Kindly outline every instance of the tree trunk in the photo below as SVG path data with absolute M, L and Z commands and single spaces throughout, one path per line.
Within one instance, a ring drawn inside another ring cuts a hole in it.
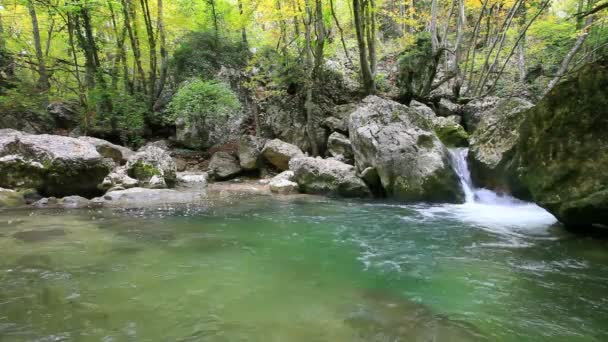
M 315 156 L 319 155 L 319 151 L 314 130 L 314 124 L 312 119 L 314 107 L 313 96 L 313 90 L 315 71 L 315 58 L 313 53 L 312 32 L 312 24 L 314 20 L 316 24 L 316 18 L 313 18 L 313 11 L 310 4 L 310 0 L 305 0 L 305 14 L 304 18 L 305 38 L 305 63 L 307 79 L 306 78 L 305 95 L 305 102 L 304 107 L 306 126 L 306 133 L 310 146 L 312 155 Z M 321 0 L 313 0 L 316 2 Z
M 565 75 L 568 70 L 568 67 L 573 58 L 582 46 L 586 40 L 589 33 L 589 29 L 593 22 L 594 18 L 593 16 L 589 16 L 586 18 L 585 25 L 581 33 L 575 42 L 575 43 L 571 49 L 566 55 L 563 60 L 558 71 L 554 77 L 549 83 L 543 94 L 548 94 L 559 82 L 561 78 Z
M 241 33 L 242 39 L 243 44 L 247 46 L 248 44 L 246 26 L 245 21 L 246 23 L 246 20 L 244 16 L 244 12 L 242 0 L 238 0 L 237 3 L 239 11 L 240 19 L 242 23 Z
M 33 1 L 34 0 L 28 0 L 27 6 L 31 20 L 33 32 L 33 36 L 36 55 L 37 60 L 38 82 L 37 86 L 39 91 L 44 92 L 48 91 L 50 85 L 42 48 L 39 28 L 37 16 Z
M 145 94 L 146 90 L 145 83 L 146 85 L 145 74 L 142 66 L 141 57 L 141 53 L 139 39 L 135 17 L 135 9 L 133 5 L 130 0 L 121 0 L 121 2 L 123 9 L 124 24 L 127 30 L 129 38 L 131 45 L 131 49 L 133 54 L 135 67 L 139 76 L 139 81 L 140 85 L 143 85 L 142 89 Z
M 164 88 L 166 81 L 168 73 L 168 54 L 166 44 L 166 34 L 164 25 L 163 2 L 162 0 L 158 0 L 157 5 L 158 9 L 157 26 L 158 35 L 160 40 L 160 49 L 161 63 L 160 76 L 156 91 L 156 99 L 159 99 Z
M 148 39 L 149 55 L 149 71 L 148 84 L 149 104 L 149 108 L 152 109 L 156 100 L 156 91 L 157 69 L 157 56 L 156 41 L 148 0 L 140 0 L 140 3 L 145 24 Z
M 364 8 L 361 0 L 353 0 L 353 16 L 359 53 L 359 58 L 364 94 L 373 94 L 376 92 L 375 83 L 368 59 L 368 52 L 365 35 L 366 31 L 365 26 L 365 19 L 363 16 Z
M 519 80 L 521 83 L 525 83 L 526 73 L 525 51 L 526 39 L 526 35 L 524 31 L 523 35 L 519 41 L 518 46 L 518 62 Z M 527 12 L 526 7 L 524 2 L 520 9 L 519 23 L 522 28 L 526 25 L 526 16 Z

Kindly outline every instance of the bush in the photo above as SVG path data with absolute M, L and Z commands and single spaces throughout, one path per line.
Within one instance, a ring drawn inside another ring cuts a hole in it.
M 224 84 L 214 81 L 204 81 L 200 79 L 194 79 L 180 88 L 171 101 L 169 107 L 169 111 L 172 119 L 181 118 L 190 123 L 206 124 L 204 123 L 218 119 L 226 119 L 241 107 L 236 95 Z
M 30 84 L 20 82 L 12 84 L 10 88 L 5 88 L 0 91 L 0 128 L 11 128 L 26 131 L 32 133 L 48 133 L 53 131 L 53 121 L 46 111 L 46 106 L 47 100 L 46 96 L 35 91 L 35 86 Z
M 247 45 L 236 39 L 224 37 L 218 40 L 214 32 L 208 31 L 203 31 L 201 32 L 192 32 L 183 37 L 173 56 L 171 64 L 175 71 L 176 78 L 178 83 L 192 77 L 198 77 L 206 79 L 212 79 L 218 72 L 222 66 L 239 69 L 247 65 L 250 54 Z

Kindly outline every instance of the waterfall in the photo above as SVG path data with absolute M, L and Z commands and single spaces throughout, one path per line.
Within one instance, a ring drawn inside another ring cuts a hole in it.
M 481 188 L 474 188 L 467 162 L 468 148 L 450 148 L 449 151 L 452 165 L 460 180 L 460 183 L 465 194 L 465 203 L 475 203 L 490 204 L 507 205 L 522 204 L 523 202 L 507 195 L 500 195 L 490 190 Z

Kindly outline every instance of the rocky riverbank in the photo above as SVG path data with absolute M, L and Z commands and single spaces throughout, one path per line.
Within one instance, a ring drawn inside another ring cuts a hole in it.
M 405 202 L 462 203 L 464 194 L 448 153 L 448 147 L 470 146 L 469 161 L 474 185 L 536 202 L 569 226 L 607 225 L 608 199 L 605 188 L 608 180 L 601 168 L 608 157 L 606 136 L 602 133 L 608 126 L 607 102 L 603 90 L 608 88 L 607 63 L 598 63 L 582 71 L 577 78 L 559 85 L 536 106 L 522 98 L 480 98 L 461 105 L 442 99 L 434 108 L 413 100 L 408 106 L 375 96 L 369 96 L 359 103 L 341 107 L 337 115 L 326 119 L 327 136 L 325 157 L 311 157 L 297 146 L 278 139 L 267 139 L 250 135 L 241 136 L 233 149 L 217 149 L 202 169 L 187 169 L 165 142 L 150 143 L 135 151 L 96 138 L 30 134 L 8 129 L 0 131 L 0 208 L 23 206 L 72 208 L 96 206 L 126 206 L 165 203 L 187 203 L 199 201 L 207 191 L 273 195 L 310 194 L 349 197 L 386 197 Z

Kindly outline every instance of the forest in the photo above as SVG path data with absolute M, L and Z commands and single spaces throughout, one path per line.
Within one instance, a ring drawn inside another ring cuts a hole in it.
M 440 92 L 447 93 L 456 101 L 496 94 L 500 96 L 523 93 L 538 99 L 563 78 L 608 52 L 607 3 L 594 0 L 527 1 L 523 0 L 426 0 L 422 1 L 368 0 L 189 0 L 98 0 L 3 0 L 0 9 L 0 107 L 2 126 L 20 128 L 27 124 L 36 132 L 48 132 L 55 128 L 48 118 L 47 106 L 61 101 L 75 116 L 72 128 L 77 127 L 84 133 L 135 146 L 142 143 L 144 137 L 162 136 L 175 129 L 175 120 L 189 121 L 233 111 L 241 98 L 248 110 L 271 97 L 288 92 L 301 94 L 303 116 L 310 117 L 322 91 L 317 86 L 332 73 L 356 82 L 358 95 L 383 94 L 407 104 L 412 99 L 427 100 Z M 318 156 L 319 148 L 313 143 L 308 150 Z M 226 72 L 232 73 L 233 80 L 226 82 Z M 204 93 L 202 103 L 194 97 Z

